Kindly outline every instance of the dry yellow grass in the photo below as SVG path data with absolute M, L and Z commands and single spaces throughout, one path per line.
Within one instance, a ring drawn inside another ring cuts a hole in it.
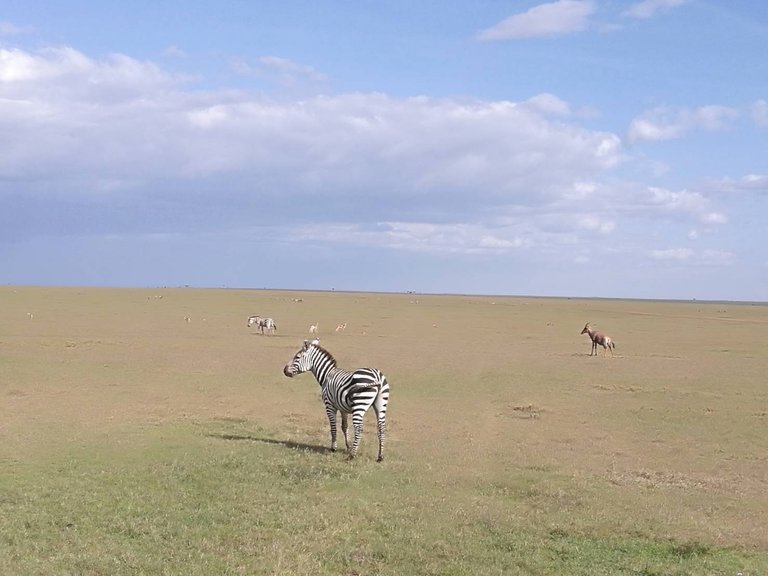
M 768 550 L 768 347 L 768 306 L 753 304 L 269 291 L 170 289 L 135 290 L 20 287 L 0 287 L 0 458 L 8 475 L 17 467 L 34 466 L 74 447 L 132 452 L 155 441 L 154 431 L 178 423 L 198 423 L 210 431 L 218 423 L 237 422 L 270 432 L 275 441 L 321 447 L 328 445 L 327 424 L 315 381 L 308 375 L 288 381 L 280 371 L 317 321 L 321 340 L 343 367 L 376 366 L 384 371 L 392 385 L 387 460 L 382 466 L 430 481 L 435 491 L 477 496 L 476 505 L 493 519 L 494 503 L 513 498 L 514 480 L 541 473 L 549 478 L 547 486 L 527 488 L 531 517 L 586 535 L 626 534 L 750 550 L 764 558 Z M 590 320 L 617 342 L 616 356 L 589 357 L 590 342 L 578 333 Z M 245 325 L 251 313 L 274 317 L 279 328 L 275 336 L 262 336 Z M 359 459 L 374 459 L 375 429 L 369 415 Z

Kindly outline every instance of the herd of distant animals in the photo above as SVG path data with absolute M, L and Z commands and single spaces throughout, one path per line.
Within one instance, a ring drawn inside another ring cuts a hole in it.
M 256 326 L 261 332 L 263 335 L 267 330 L 267 334 L 272 334 L 277 331 L 277 326 L 273 319 L 271 318 L 255 315 L 248 318 L 248 327 Z M 347 324 L 346 322 L 338 325 L 335 329 L 336 333 L 345 331 Z M 310 334 L 316 334 L 318 331 L 318 323 L 310 325 L 309 330 Z M 188 317 L 184 318 L 189 321 Z
M 591 340 L 592 346 L 590 356 L 598 356 L 597 346 L 603 346 L 605 356 L 610 349 L 611 355 L 613 355 L 616 346 L 612 338 L 600 331 L 593 328 L 592 323 L 588 322 L 585 325 L 580 334 L 587 334 Z M 271 318 L 254 315 L 248 318 L 248 327 L 256 326 L 261 332 L 261 334 L 272 334 L 276 332 L 277 328 L 275 321 Z M 318 322 L 310 325 L 309 330 L 310 334 L 318 334 Z M 338 325 L 335 329 L 336 332 L 343 332 L 347 326 L 346 322 Z M 188 316 L 185 320 L 189 321 Z
M 383 461 L 385 440 L 386 416 L 389 394 L 389 385 L 383 373 L 375 368 L 359 368 L 351 371 L 338 368 L 336 361 L 330 352 L 320 346 L 318 338 L 311 341 L 305 340 L 303 345 L 283 369 L 284 375 L 291 378 L 301 373 L 312 372 L 321 388 L 321 395 L 329 422 L 332 452 L 337 451 L 337 416 L 341 413 L 341 428 L 349 458 L 355 458 L 363 431 L 363 420 L 366 412 L 373 406 L 377 424 L 378 451 L 377 462 Z M 589 335 L 592 345 L 590 356 L 598 356 L 597 347 L 602 345 L 605 356 L 610 349 L 612 356 L 616 346 L 612 338 L 597 330 L 588 322 L 580 333 Z M 248 327 L 256 326 L 263 334 L 274 334 L 278 327 L 272 318 L 253 315 L 248 318 Z M 347 435 L 349 414 L 351 415 L 354 435 L 351 446 Z M 310 325 L 309 332 L 315 336 L 318 332 L 318 322 Z M 336 327 L 336 332 L 343 332 L 347 326 L 346 322 Z

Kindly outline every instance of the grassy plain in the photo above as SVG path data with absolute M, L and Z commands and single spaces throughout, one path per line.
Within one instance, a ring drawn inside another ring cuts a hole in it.
M 200 574 L 370 575 L 463 574 L 609 575 L 768 574 L 768 306 L 752 304 L 236 290 L 47 288 L 0 286 L 0 574 Z M 328 452 L 328 429 L 317 386 L 311 374 L 288 380 L 280 371 L 318 321 L 321 340 L 343 367 L 378 366 L 391 382 L 387 454 L 384 463 L 375 463 L 375 426 L 369 414 L 358 460 Z M 586 321 L 594 322 L 617 341 L 616 357 L 589 357 L 590 341 L 579 333 Z M 275 317 L 278 335 L 263 336 L 245 326 L 250 313 Z

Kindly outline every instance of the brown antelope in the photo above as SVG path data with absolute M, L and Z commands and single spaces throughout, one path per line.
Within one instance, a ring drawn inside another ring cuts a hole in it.
M 612 355 L 615 348 L 615 344 L 612 339 L 601 332 L 594 330 L 589 322 L 584 327 L 580 334 L 588 334 L 592 343 L 592 348 L 589 356 L 597 355 L 597 346 L 600 345 L 604 348 L 604 355 L 607 354 L 607 350 L 610 350 Z

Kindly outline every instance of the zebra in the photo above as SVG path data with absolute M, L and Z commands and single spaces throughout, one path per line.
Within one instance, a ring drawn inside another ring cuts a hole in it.
M 330 426 L 331 442 L 331 451 L 335 452 L 337 448 L 337 431 L 336 422 L 337 414 L 341 412 L 341 427 L 350 460 L 355 458 L 362 434 L 364 414 L 373 406 L 377 422 L 378 452 L 377 462 L 381 462 L 384 457 L 386 414 L 389 396 L 389 385 L 384 375 L 377 368 L 361 368 L 351 371 L 338 368 L 334 356 L 319 345 L 319 340 L 315 339 L 311 342 L 305 340 L 303 345 L 283 370 L 285 376 L 290 377 L 309 371 L 313 373 L 321 388 L 321 392 Z M 351 414 L 354 431 L 354 438 L 351 448 L 347 435 L 349 413 Z
M 273 333 L 277 328 L 276 324 L 272 318 L 263 318 L 257 315 L 258 316 L 250 316 L 248 319 L 248 326 L 250 327 L 255 324 L 260 330 L 263 335 L 266 327 L 268 334 Z

